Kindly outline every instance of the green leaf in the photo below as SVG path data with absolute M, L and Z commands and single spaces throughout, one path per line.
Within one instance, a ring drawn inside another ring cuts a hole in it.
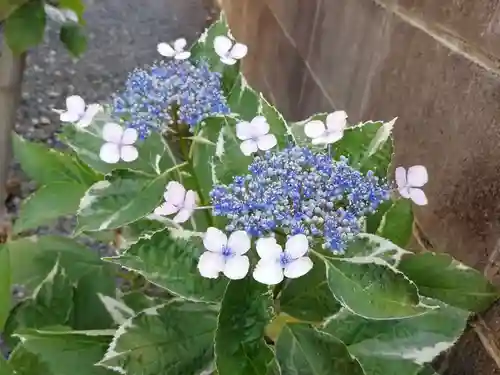
M 400 247 L 406 247 L 411 238 L 413 229 L 413 221 L 414 221 L 411 201 L 407 199 L 397 199 L 392 205 L 385 214 L 382 219 L 380 226 L 377 231 L 378 235 L 389 240 Z
M 114 173 L 108 180 L 98 182 L 89 189 L 81 201 L 78 213 L 78 219 L 77 232 L 92 231 L 99 231 L 117 228 L 138 220 L 151 213 L 161 202 L 168 180 L 168 172 L 153 179 L 132 171 L 125 173 Z
M 377 262 L 377 258 L 381 259 L 393 266 L 399 263 L 402 257 L 406 254 L 410 254 L 412 253 L 400 247 L 388 240 L 379 236 L 367 233 L 361 233 L 354 238 L 349 244 L 345 252 L 344 257 L 349 258 L 376 258 L 373 260 Z
M 39 286 L 35 290 L 31 298 L 20 302 L 12 311 L 5 325 L 3 334 L 8 343 L 13 347 L 11 337 L 14 332 L 21 328 L 40 328 L 48 326 L 61 325 L 66 325 L 70 322 L 73 306 L 73 289 L 69 279 L 67 277 L 63 268 L 61 268 L 57 260 L 55 265 Z
M 272 298 L 266 286 L 258 284 L 249 277 L 242 280 L 230 282 L 228 286 L 222 302 L 219 314 L 215 342 L 216 367 L 219 375 L 260 375 L 265 374 L 268 367 L 274 358 L 273 352 L 264 340 L 264 329 L 270 319 L 269 312 L 272 302 Z
M 66 25 L 61 27 L 60 34 L 60 39 L 70 53 L 75 57 L 79 57 L 86 51 L 87 47 L 87 40 L 83 31 L 82 27 L 75 25 Z
M 73 295 L 74 313 L 72 319 L 72 326 L 77 329 L 100 328 L 107 328 L 111 323 L 111 318 L 100 302 L 98 293 L 110 295 L 115 293 L 115 286 L 114 267 L 102 261 L 97 253 L 73 240 L 68 238 L 53 236 L 45 236 L 41 237 L 33 236 L 9 242 L 7 246 L 9 250 L 13 283 L 25 285 L 27 289 L 32 289 L 41 283 L 57 261 L 63 269 L 74 288 Z
M 59 217 L 76 213 L 79 206 L 80 200 L 84 195 L 88 187 L 77 182 L 56 182 L 49 185 L 43 186 L 39 189 L 23 202 L 18 218 L 15 223 L 14 228 L 14 232 L 18 233 L 30 229 L 49 224 Z
M 85 8 L 85 5 L 82 0 L 59 0 L 59 8 L 65 8 L 73 10 L 78 16 L 80 20 L 80 23 L 83 23 L 83 16 Z
M 333 295 L 344 307 L 358 315 L 372 319 L 380 319 L 401 318 L 418 315 L 427 311 L 428 307 L 420 303 L 419 297 L 416 286 L 400 272 L 394 269 L 382 260 L 375 258 L 358 258 L 334 259 L 326 260 L 328 285 Z
M 288 324 L 283 329 L 276 344 L 276 356 L 280 366 L 282 375 L 333 375 L 365 375 L 361 366 L 357 360 L 350 355 L 344 343 L 330 334 L 320 332 L 305 324 Z
M 5 360 L 3 356 L 0 356 L 0 374 L 3 375 L 13 375 L 15 374 L 13 369 L 11 365 Z
M 21 53 L 37 45 L 43 40 L 45 28 L 46 17 L 42 1 L 36 0 L 32 0 L 27 2 L 15 10 L 5 21 L 4 29 L 4 33 L 7 43 L 14 53 Z
M 480 312 L 489 307 L 499 296 L 498 290 L 480 273 L 474 269 L 470 268 L 454 259 L 450 255 L 426 252 L 418 254 L 412 254 L 404 257 L 399 265 L 399 270 L 412 280 L 418 287 L 420 294 L 440 300 L 450 305 L 464 309 L 469 311 Z
M 105 260 L 112 262 L 140 274 L 152 283 L 167 290 L 176 296 L 195 301 L 217 302 L 221 299 L 227 286 L 227 280 L 214 280 L 201 277 L 197 268 L 198 259 L 202 252 L 202 247 L 194 244 L 194 240 L 188 241 L 174 238 L 169 230 L 156 233 L 149 238 L 141 239 L 123 254 L 116 257 L 105 258 Z
M 31 178 L 41 185 L 47 185 L 59 182 L 75 183 L 86 186 L 89 186 L 100 178 L 100 176 L 69 154 L 50 149 L 41 144 L 27 141 L 13 132 L 13 150 L 15 158 L 21 165 L 24 172 Z
M 51 375 L 50 371 L 47 365 L 40 360 L 39 357 L 28 351 L 19 343 L 14 349 L 10 355 L 8 361 L 8 363 L 12 369 L 14 369 L 16 375 L 39 375 L 37 374 Z
M 60 139 L 70 147 L 80 158 L 84 162 L 96 171 L 107 174 L 115 170 L 127 169 L 142 173 L 149 176 L 157 176 L 167 169 L 174 167 L 177 163 L 173 154 L 163 141 L 160 134 L 156 132 L 152 132 L 145 140 L 138 140 L 134 146 L 138 149 L 139 157 L 133 162 L 127 163 L 122 161 L 115 164 L 109 164 L 102 161 L 99 156 L 101 146 L 105 143 L 102 137 L 102 129 L 106 123 L 116 121 L 112 119 L 107 108 L 106 108 L 94 117 L 92 122 L 88 127 L 81 129 L 69 124 L 64 127 Z
M 123 324 L 127 320 L 131 318 L 142 310 L 158 305 L 159 303 L 156 299 L 148 296 L 139 291 L 133 291 L 125 294 L 120 300 L 112 297 L 100 294 L 99 296 L 103 305 L 116 324 L 119 325 Z
M 66 375 L 70 373 L 77 375 L 98 375 L 115 374 L 114 372 L 95 365 L 103 356 L 111 339 L 109 335 L 103 335 L 98 331 L 93 332 L 71 331 L 24 330 L 18 334 L 22 339 L 22 347 L 28 352 L 36 355 L 41 362 L 49 369 L 51 375 Z
M 466 311 L 451 307 L 431 299 L 427 304 L 439 305 L 438 309 L 431 310 L 419 316 L 410 318 L 390 320 L 368 320 L 344 310 L 329 320 L 323 330 L 335 336 L 347 345 L 349 352 L 360 361 L 367 375 L 383 375 L 418 374 L 423 364 L 430 362 L 439 354 L 453 345 L 465 329 L 468 316 Z
M 336 313 L 340 310 L 341 306 L 333 296 L 328 286 L 326 278 L 326 270 L 323 262 L 316 262 L 313 268 L 310 272 L 298 279 L 292 279 L 287 281 L 279 297 L 280 310 L 296 318 L 304 321 L 319 322 Z
M 216 313 L 209 305 L 175 301 L 145 310 L 128 320 L 118 329 L 114 338 L 104 357 L 99 364 L 113 370 L 130 375 L 156 375 L 160 374 L 179 375 L 185 375 L 196 374 L 207 368 L 213 360 L 213 342 L 217 320 Z
M 3 326 L 9 314 L 9 310 L 11 305 L 11 272 L 10 259 L 9 248 L 5 245 L 0 245 L 0 327 L 4 327 Z

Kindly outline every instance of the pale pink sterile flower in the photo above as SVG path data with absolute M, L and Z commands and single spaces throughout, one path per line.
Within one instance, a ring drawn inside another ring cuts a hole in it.
M 185 51 L 185 49 L 187 42 L 185 38 L 180 38 L 171 43 L 172 44 L 166 43 L 159 43 L 157 47 L 158 52 L 163 56 L 168 57 L 174 58 L 179 60 L 183 60 L 188 59 L 191 55 L 191 51 Z
M 347 125 L 346 119 L 348 117 L 345 111 L 335 111 L 327 116 L 325 122 L 318 120 L 312 120 L 305 124 L 304 131 L 307 136 L 312 139 L 312 144 L 329 144 L 337 142 L 343 137 L 344 131 Z
M 248 156 L 258 151 L 259 150 L 266 151 L 277 145 L 277 139 L 273 134 L 269 134 L 270 127 L 264 116 L 257 116 L 249 122 L 244 121 L 237 124 L 236 127 L 236 134 L 239 139 L 243 141 L 240 145 L 240 149 L 244 155 Z
M 214 47 L 215 51 L 219 56 L 221 62 L 227 65 L 233 65 L 239 60 L 243 58 L 247 55 L 248 51 L 248 47 L 244 44 L 236 42 L 228 37 L 226 36 L 218 36 L 214 38 Z
M 257 241 L 256 245 L 256 249 L 260 259 L 253 273 L 254 280 L 267 285 L 275 285 L 281 282 L 285 277 L 294 279 L 302 276 L 309 272 L 313 266 L 312 260 L 306 256 L 309 246 L 307 237 L 303 234 L 298 234 L 288 238 L 284 251 L 274 238 L 262 238 Z
M 75 123 L 78 128 L 84 128 L 90 125 L 92 121 L 94 116 L 102 109 L 102 106 L 98 104 L 91 104 L 86 107 L 85 102 L 83 98 L 77 95 L 72 95 L 74 96 L 69 96 L 66 100 L 66 110 L 53 110 L 60 115 L 60 121 L 64 122 Z
M 155 209 L 154 213 L 163 216 L 167 216 L 176 213 L 173 219 L 174 222 L 179 223 L 184 223 L 191 217 L 196 207 L 197 194 L 192 190 L 186 191 L 183 185 L 176 181 L 170 181 L 167 185 L 164 195 L 165 202 Z
M 118 163 L 121 159 L 125 162 L 132 162 L 138 158 L 138 150 L 133 145 L 138 138 L 138 133 L 136 129 L 130 128 L 124 129 L 119 124 L 113 123 L 108 123 L 104 125 L 102 132 L 102 137 L 106 142 L 101 146 L 100 153 L 100 159 L 105 162 L 111 164 Z
M 221 272 L 230 279 L 235 280 L 243 279 L 247 275 L 249 268 L 249 258 L 245 255 L 250 248 L 251 243 L 250 238 L 246 232 L 242 231 L 235 231 L 228 238 L 225 233 L 214 227 L 209 227 L 206 232 L 203 239 L 203 243 L 206 250 L 200 257 L 198 265 L 198 270 L 203 277 L 214 279 L 218 277 Z
M 417 205 L 426 205 L 428 202 L 427 198 L 424 192 L 421 188 L 428 182 L 428 173 L 426 167 L 421 165 L 416 165 L 409 168 L 408 171 L 403 167 L 396 168 L 395 173 L 397 188 L 400 194 L 403 198 L 410 199 Z

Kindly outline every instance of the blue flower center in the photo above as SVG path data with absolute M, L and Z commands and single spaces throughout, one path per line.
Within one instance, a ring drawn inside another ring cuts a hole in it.
M 231 257 L 235 254 L 233 250 L 232 252 L 232 249 L 226 245 L 224 245 L 222 249 L 222 254 L 224 257 L 225 258 L 229 258 Z
M 285 252 L 281 254 L 280 255 L 280 264 L 283 268 L 289 264 L 293 261 L 293 259 L 290 255 Z

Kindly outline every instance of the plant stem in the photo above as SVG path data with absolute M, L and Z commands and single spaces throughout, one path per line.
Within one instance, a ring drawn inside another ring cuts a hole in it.
M 5 38 L 2 37 L 0 49 L 0 241 L 2 236 L 6 236 L 10 222 L 5 204 L 7 197 L 7 182 L 12 150 L 11 149 L 11 134 L 14 129 L 17 111 L 19 105 L 21 94 L 21 86 L 26 57 L 25 53 L 16 56 L 7 45 Z

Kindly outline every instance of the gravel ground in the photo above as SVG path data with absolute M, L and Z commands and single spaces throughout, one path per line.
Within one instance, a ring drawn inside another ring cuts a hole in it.
M 87 6 L 85 15 L 87 33 L 89 41 L 88 50 L 80 60 L 73 60 L 59 41 L 55 26 L 50 26 L 43 45 L 30 53 L 24 80 L 22 101 L 16 131 L 24 137 L 58 147 L 55 136 L 61 125 L 52 108 L 63 108 L 66 96 L 76 94 L 82 96 L 88 103 L 107 100 L 112 93 L 121 88 L 128 73 L 135 67 L 151 63 L 159 57 L 156 50 L 157 43 L 161 41 L 170 41 L 182 36 L 192 41 L 202 32 L 213 13 L 212 9 L 207 9 L 207 0 L 86 0 Z M 9 199 L 8 206 L 14 217 L 23 199 L 35 189 L 36 185 L 25 177 L 17 164 L 12 162 L 11 176 L 22 181 L 20 187 Z M 54 233 L 63 234 L 70 233 L 74 224 L 74 218 L 64 218 L 51 228 L 41 228 L 38 233 Z

